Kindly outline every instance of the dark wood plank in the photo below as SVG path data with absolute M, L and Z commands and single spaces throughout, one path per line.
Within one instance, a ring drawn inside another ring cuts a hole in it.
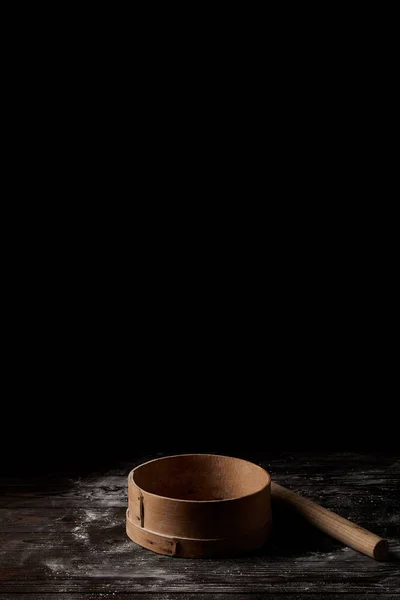
M 184 592 L 182 593 L 177 592 L 172 595 L 170 593 L 136 592 L 127 592 L 120 596 L 116 592 L 102 593 L 77 593 L 47 594 L 42 600 L 83 600 L 175 600 L 178 598 L 180 600 L 242 600 L 247 597 L 250 600 L 343 600 L 366 600 L 367 596 L 363 593 L 345 593 L 341 594 L 335 593 L 307 593 L 297 592 L 286 594 L 285 592 L 269 593 L 268 594 L 247 592 L 245 595 L 233 593 L 228 595 L 224 593 L 206 593 L 199 591 L 193 594 Z M 38 600 L 34 593 L 29 594 L 7 594 L 1 596 L 1 600 Z M 379 594 L 379 600 L 398 600 L 399 594 L 396 592 L 388 594 Z
M 61 590 L 72 592 L 106 591 L 111 588 L 121 593 L 131 591 L 163 591 L 171 593 L 195 593 L 200 586 L 203 592 L 240 593 L 251 591 L 291 593 L 301 588 L 306 592 L 317 591 L 321 585 L 326 592 L 360 592 L 368 587 L 379 593 L 389 592 L 400 585 L 399 563 L 377 563 L 347 548 L 334 546 L 328 551 L 305 551 L 305 547 L 288 556 L 280 553 L 276 542 L 257 555 L 228 560 L 207 560 L 203 561 L 171 559 L 148 552 L 126 540 L 119 524 L 108 523 L 104 526 L 93 520 L 91 512 L 89 519 L 74 527 L 72 533 L 37 533 L 3 534 L 0 559 L 3 592 L 27 592 L 34 588 L 37 593 L 54 593 Z M 392 549 L 400 555 L 400 546 L 392 542 Z
M 124 522 L 126 507 L 117 507 L 103 508 L 91 507 L 90 509 L 70 507 L 65 509 L 61 507 L 55 508 L 36 507 L 34 508 L 0 508 L 0 534 L 5 533 L 13 534 L 26 533 L 71 533 L 74 529 L 78 528 L 90 520 L 102 523 L 103 527 L 107 524 L 114 523 L 118 523 L 121 528 Z
M 278 481 L 376 532 L 389 538 L 392 551 L 391 562 L 378 563 L 333 541 L 292 516 L 274 511 L 275 532 L 271 543 L 259 552 L 249 556 L 226 560 L 205 560 L 173 559 L 151 553 L 135 545 L 126 538 L 124 524 L 126 504 L 126 475 L 130 467 L 125 463 L 110 471 L 93 473 L 84 477 L 9 479 L 0 480 L 1 505 L 0 514 L 0 598 L 14 597 L 35 600 L 41 595 L 48 600 L 57 597 L 65 600 L 83 598 L 87 600 L 110 597 L 168 599 L 175 596 L 201 600 L 212 598 L 267 597 L 318 598 L 362 598 L 366 594 L 388 600 L 396 596 L 400 587 L 400 460 L 391 456 L 379 457 L 349 454 L 318 457 L 279 455 L 273 462 L 261 457 L 253 458 L 275 474 Z
M 100 508 L 91 506 L 90 508 L 60 507 L 56 508 L 37 507 L 33 508 L 0 508 L 0 534 L 8 534 L 29 533 L 40 534 L 44 532 L 49 533 L 68 533 L 88 522 L 101 522 L 103 527 L 107 527 L 109 523 L 117 524 L 123 529 L 125 518 L 126 506 L 120 507 L 106 507 Z M 341 514 L 348 517 L 352 517 L 357 523 L 374 530 L 385 536 L 394 538 L 398 532 L 398 523 L 399 517 L 397 508 L 392 504 L 388 504 L 383 507 L 379 504 L 371 508 L 369 502 L 364 505 L 359 505 L 355 510 L 348 506 L 346 510 L 342 507 Z M 279 526 L 284 534 L 283 528 L 285 524 L 279 521 Z M 277 517 L 278 507 L 274 507 L 275 517 Z M 278 515 L 282 518 L 288 519 L 287 515 Z M 352 503 L 358 500 L 353 498 Z M 289 530 L 288 535 L 292 535 Z
M 342 594 L 334 593 L 309 593 L 305 594 L 301 592 L 285 594 L 285 592 L 269 593 L 268 594 L 247 592 L 246 595 L 233 593 L 228 595 L 224 592 L 220 593 L 206 593 L 199 591 L 195 593 L 175 592 L 173 596 L 169 593 L 137 592 L 127 592 L 120 596 L 115 592 L 85 593 L 77 593 L 47 594 L 42 600 L 70 600 L 177 600 L 225 600 L 241 600 L 245 597 L 251 600 L 337 600 L 366 600 L 366 593 L 346 593 Z M 21 594 L 6 594 L 1 596 L 1 600 L 38 600 L 34 593 L 28 594 Z M 379 595 L 379 600 L 398 600 L 399 594 L 397 592 L 388 594 L 384 593 Z

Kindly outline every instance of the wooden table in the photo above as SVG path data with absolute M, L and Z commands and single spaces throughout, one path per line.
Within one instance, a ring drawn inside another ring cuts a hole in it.
M 392 600 L 400 598 L 400 456 L 391 454 L 326 453 L 318 456 L 303 452 L 299 454 L 279 453 L 268 456 L 260 454 L 236 454 L 260 464 L 268 470 L 274 479 L 388 539 L 391 547 L 390 561 L 379 563 L 333 541 L 293 516 L 275 509 L 273 538 L 265 548 L 252 555 L 233 559 L 175 559 L 154 554 L 131 543 L 125 535 L 125 512 L 127 504 L 126 474 L 136 464 L 161 455 L 142 456 L 89 472 L 75 468 L 64 474 L 0 478 L 0 600 L 134 600 L 222 600 L 289 598 L 298 599 L 366 599 Z

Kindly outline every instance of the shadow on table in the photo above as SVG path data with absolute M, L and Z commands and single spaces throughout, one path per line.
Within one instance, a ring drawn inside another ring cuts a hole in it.
M 256 555 L 269 557 L 270 560 L 279 559 L 286 557 L 310 558 L 314 555 L 317 560 L 327 558 L 331 559 L 334 555 L 347 547 L 335 540 L 312 525 L 297 513 L 278 503 L 272 502 L 273 525 L 270 539 L 262 548 L 255 552 Z M 400 563 L 400 548 L 397 542 L 391 549 L 389 539 L 389 554 L 386 560 L 378 563 Z M 362 554 L 355 551 L 346 555 L 341 558 L 354 561 L 357 556 L 361 558 Z
M 260 549 L 256 551 L 256 555 L 268 556 L 273 560 L 274 558 L 291 557 L 314 554 L 322 554 L 334 552 L 344 546 L 338 542 L 311 525 L 303 518 L 297 514 L 278 504 L 273 503 L 273 524 L 271 537 L 267 543 Z
M 388 562 L 395 563 L 400 563 L 400 550 L 390 550 L 389 548 Z

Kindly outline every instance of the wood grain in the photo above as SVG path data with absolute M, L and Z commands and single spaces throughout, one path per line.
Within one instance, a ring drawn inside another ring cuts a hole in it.
M 130 542 L 125 534 L 125 514 L 127 503 L 126 476 L 132 465 L 144 462 L 152 456 L 130 457 L 110 470 L 99 470 L 83 476 L 79 473 L 63 477 L 0 478 L 0 600 L 99 600 L 121 598 L 125 600 L 176 600 L 226 600 L 268 600 L 288 598 L 299 600 L 363 600 L 368 597 L 380 600 L 398 600 L 400 584 L 400 456 L 389 454 L 330 453 L 322 455 L 279 453 L 273 455 L 249 454 L 244 457 L 258 463 L 272 474 L 273 479 L 368 529 L 373 522 L 376 531 L 389 540 L 391 552 L 386 562 L 376 562 L 321 533 L 301 518 L 272 502 L 274 525 L 271 541 L 263 548 L 249 555 L 229 559 L 179 560 L 150 552 Z
M 271 520 L 267 521 L 263 526 L 251 531 L 234 536 L 232 535 L 226 538 L 201 539 L 179 538 L 174 538 L 145 529 L 138 526 L 129 518 L 129 509 L 126 518 L 126 529 L 128 537 L 133 541 L 151 551 L 172 556 L 189 558 L 230 557 L 254 550 L 263 546 L 270 535 L 271 525 Z
M 258 593 L 238 594 L 234 593 L 227 596 L 225 592 L 204 592 L 199 589 L 196 593 L 183 593 L 183 600 L 242 600 L 246 598 L 253 600 L 298 600 L 302 598 L 309 600 L 337 600 L 341 597 L 347 600 L 366 600 L 365 594 L 354 593 L 346 595 L 334 593 L 322 594 L 320 592 L 303 594 L 301 592 L 292 594 L 280 593 Z M 83 600 L 116 600 L 116 593 L 111 591 L 103 593 L 89 592 L 84 594 L 63 592 L 62 595 L 50 593 L 44 598 L 39 600 Z M 173 596 L 169 593 L 155 592 L 149 591 L 144 593 L 126 592 L 119 600 L 176 600 L 180 597 Z M 33 594 L 5 594 L 0 600 L 36 600 Z M 379 594 L 379 600 L 398 600 L 399 596 L 397 592 Z

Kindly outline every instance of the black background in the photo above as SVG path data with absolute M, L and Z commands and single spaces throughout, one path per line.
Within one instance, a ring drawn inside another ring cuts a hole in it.
M 49 216 L 45 208 L 26 211 L 18 217 L 18 236 L 8 251 L 13 260 L 6 261 L 3 276 L 7 305 L 2 314 L 10 334 L 4 338 L 4 390 L 2 428 L 2 468 L 15 472 L 46 469 L 81 468 L 152 452 L 217 452 L 241 455 L 251 451 L 342 450 L 383 450 L 398 447 L 398 427 L 394 409 L 398 395 L 396 352 L 398 333 L 397 270 L 393 263 L 395 240 L 393 215 L 358 204 L 320 204 L 296 201 L 289 204 L 282 200 L 247 206 L 242 203 L 193 202 L 189 211 L 182 202 L 136 203 L 112 210 L 108 205 L 82 207 L 80 203 Z M 252 194 L 250 178 L 242 176 L 235 191 L 243 199 Z M 297 181 L 304 192 L 305 182 Z
M 227 256 L 219 249 L 202 253 L 182 247 L 178 255 L 158 250 L 137 256 L 132 250 L 123 260 L 115 248 L 110 261 L 100 249 L 91 256 L 82 246 L 70 254 L 60 247 L 51 260 L 48 245 L 41 256 L 24 254 L 17 288 L 12 289 L 12 332 L 4 370 L 10 375 L 11 391 L 5 400 L 2 424 L 2 469 L 15 473 L 70 469 L 85 469 L 156 452 L 217 452 L 242 456 L 254 452 L 370 450 L 377 453 L 398 447 L 398 428 L 395 414 L 396 364 L 392 348 L 395 329 L 392 286 L 394 279 L 388 267 L 365 252 L 360 261 L 350 246 L 333 256 L 330 248 L 312 246 L 311 252 L 296 253 L 293 244 L 287 252 L 282 251 L 270 256 L 267 249 L 257 256 L 255 248 L 244 257 L 233 251 Z
M 243 58 L 241 45 L 229 44 L 229 59 L 212 51 L 206 62 L 203 45 L 188 55 L 176 41 L 176 70 L 163 49 L 151 57 L 148 42 L 139 50 L 132 77 L 131 51 L 121 49 L 125 39 L 120 35 L 116 60 L 100 59 L 101 44 L 96 44 L 96 60 L 85 61 L 78 50 L 75 65 L 67 43 L 67 59 L 56 53 L 54 68 L 48 68 L 48 44 L 42 43 L 43 62 L 26 52 L 14 76 L 24 84 L 11 99 L 16 111 L 7 153 L 16 196 L 28 201 L 11 203 L 2 268 L 3 366 L 1 441 L 2 469 L 17 470 L 87 465 L 153 451 L 216 451 L 240 454 L 253 450 L 380 449 L 399 444 L 395 404 L 398 400 L 398 274 L 397 255 L 398 223 L 393 202 L 392 101 L 390 62 L 393 36 L 387 35 L 382 45 L 385 60 L 379 60 L 374 32 L 374 44 L 355 42 L 356 52 L 332 46 L 328 52 L 316 52 L 314 39 L 299 44 L 307 56 L 273 40 L 266 61 L 262 36 L 253 36 L 249 60 Z
M 78 472 L 112 465 L 119 461 L 134 461 L 136 456 L 155 454 L 159 452 L 175 453 L 186 452 L 209 452 L 246 457 L 258 452 L 264 455 L 309 450 L 316 456 L 327 451 L 370 451 L 378 455 L 387 450 L 398 450 L 398 429 L 389 407 L 386 412 L 371 403 L 369 410 L 359 404 L 332 399 L 302 398 L 294 395 L 292 400 L 254 397 L 245 390 L 233 397 L 211 399 L 202 394 L 189 394 L 179 400 L 177 396 L 156 401 L 138 394 L 130 401 L 120 402 L 114 388 L 110 395 L 92 403 L 70 399 L 34 407 L 25 414 L 13 415 L 20 423 L 9 435 L 3 437 L 3 469 L 13 474 L 66 471 Z

